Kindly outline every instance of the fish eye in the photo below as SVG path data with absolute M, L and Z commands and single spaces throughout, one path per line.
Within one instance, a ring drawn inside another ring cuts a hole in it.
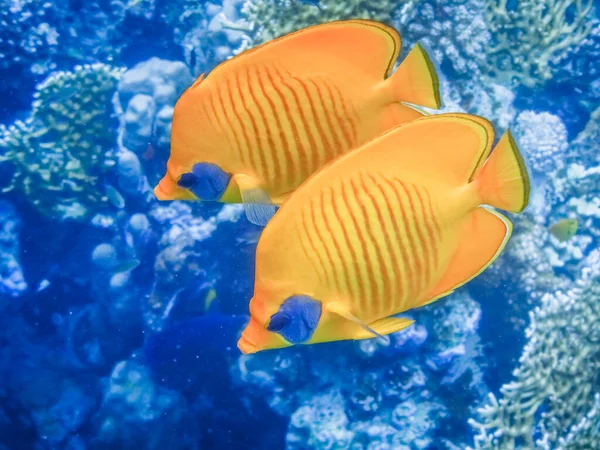
M 279 312 L 271 317 L 267 330 L 274 332 L 278 332 L 284 329 L 290 323 L 291 319 L 289 315 Z
M 196 176 L 192 173 L 183 173 L 177 182 L 178 186 L 179 186 L 183 188 L 190 188 L 194 186 L 197 182 L 198 180 Z

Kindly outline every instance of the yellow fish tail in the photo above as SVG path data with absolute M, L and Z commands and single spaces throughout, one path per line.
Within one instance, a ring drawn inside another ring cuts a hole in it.
M 389 93 L 389 99 L 394 102 L 404 102 L 435 109 L 441 108 L 441 99 L 439 81 L 435 67 L 429 56 L 421 44 L 417 44 L 410 52 L 391 77 L 386 80 L 386 89 Z
M 523 211 L 529 202 L 530 183 L 526 166 L 515 141 L 508 130 L 502 137 L 481 170 L 476 179 L 478 183 L 483 203 L 497 208 L 515 213 Z

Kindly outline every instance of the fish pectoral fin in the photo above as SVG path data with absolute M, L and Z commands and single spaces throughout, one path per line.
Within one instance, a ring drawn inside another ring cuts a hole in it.
M 385 342 L 389 342 L 389 340 L 370 326 L 365 322 L 352 314 L 345 305 L 338 301 L 327 303 L 326 308 L 327 310 L 344 318 L 358 325 L 363 328 L 364 332 L 368 332 L 368 335 L 362 338 L 354 338 L 357 339 L 365 339 L 369 337 L 376 337 L 381 339 Z
M 369 327 L 380 335 L 387 339 L 386 335 L 399 331 L 406 328 L 414 323 L 414 320 L 403 318 L 391 317 L 387 317 L 368 324 Z M 362 331 L 362 335 L 360 332 L 355 339 L 366 339 L 373 336 L 369 333 L 364 332 L 366 331 Z
M 239 188 L 242 200 L 248 220 L 255 225 L 265 226 L 277 211 L 277 207 L 273 203 L 268 195 L 255 180 L 245 175 L 235 175 L 235 181 Z

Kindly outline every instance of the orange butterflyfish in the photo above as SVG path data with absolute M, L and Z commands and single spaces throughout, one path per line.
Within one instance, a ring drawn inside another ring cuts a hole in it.
M 251 319 L 237 345 L 244 354 L 294 345 L 385 336 L 409 326 L 413 321 L 393 316 L 411 309 L 425 305 L 447 295 L 485 270 L 501 253 L 511 234 L 511 222 L 492 207 L 520 213 L 529 202 L 529 180 L 525 164 L 509 131 L 504 134 L 490 155 L 494 137 L 493 126 L 484 118 L 463 114 L 441 114 L 422 118 L 394 128 L 332 162 L 313 175 L 289 197 L 263 231 L 257 246 L 254 296 L 250 302 Z
M 362 20 L 348 20 L 316 25 L 279 38 L 247 51 L 219 65 L 207 77 L 201 76 L 182 95 L 175 106 L 171 137 L 171 151 L 166 174 L 154 189 L 158 200 L 205 200 L 244 204 L 248 219 L 256 224 L 265 225 L 281 202 L 305 180 L 326 163 L 395 126 L 421 117 L 425 114 L 415 105 L 440 108 L 439 84 L 435 69 L 423 47 L 417 44 L 392 74 L 392 70 L 401 49 L 401 38 L 394 29 L 377 22 Z

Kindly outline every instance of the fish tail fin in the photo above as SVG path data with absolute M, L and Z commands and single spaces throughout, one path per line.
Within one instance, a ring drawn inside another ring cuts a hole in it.
M 391 100 L 395 102 L 404 102 L 435 109 L 439 109 L 441 105 L 440 85 L 436 69 L 430 57 L 422 45 L 419 42 L 408 54 L 393 74 L 386 80 L 385 84 L 389 85 L 389 91 L 391 94 Z
M 529 202 L 530 186 L 530 180 L 524 160 L 509 129 L 502 137 L 483 166 L 476 178 L 483 203 L 509 212 L 518 213 L 524 210 Z

